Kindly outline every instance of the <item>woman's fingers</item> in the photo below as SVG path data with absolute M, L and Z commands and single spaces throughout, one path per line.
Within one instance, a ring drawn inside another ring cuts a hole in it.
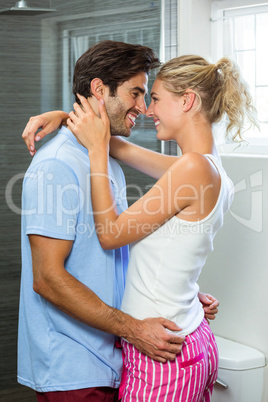
M 73 124 L 76 120 L 80 120 L 79 119 L 73 111 L 72 110 L 69 114 L 69 120 L 68 118 L 67 123 L 68 127 L 69 125 L 70 120 L 71 120 Z
M 23 132 L 22 137 L 31 155 L 33 156 L 36 151 L 35 150 L 35 140 L 34 142 L 35 135 L 38 130 L 40 126 L 40 124 L 37 120 L 37 119 L 30 118 L 30 119 L 25 128 Z
M 72 120 L 71 116 L 70 116 L 68 120 L 67 118 L 67 124 L 69 128 L 70 128 L 73 133 L 74 133 L 75 129 L 75 125 Z M 71 115 L 72 111 L 70 114 Z
M 95 115 L 95 113 L 88 101 L 85 97 L 79 94 L 77 94 L 78 97 L 85 112 L 86 113 L 90 115 L 92 114 Z M 82 110 L 81 108 L 80 106 L 80 110 Z
M 101 148 L 105 149 L 109 146 L 110 134 L 110 124 L 108 116 L 103 102 L 99 102 L 99 112 L 100 116 L 95 111 L 86 98 L 77 94 L 81 103 L 81 106 L 77 103 L 74 104 L 74 111 L 69 113 L 69 118 L 67 122 L 70 129 L 76 137 L 80 143 L 84 146 L 90 151 L 95 151 Z
M 75 110 L 75 114 L 78 118 L 82 118 L 85 113 L 82 109 L 81 107 L 78 103 L 74 103 L 73 106 L 74 112 Z M 69 114 L 70 116 L 70 113 Z
M 47 124 L 47 122 L 43 120 L 42 115 L 40 115 L 38 116 L 31 117 L 25 128 L 23 132 L 22 137 L 28 149 L 28 150 L 32 156 L 36 153 L 35 145 L 35 141 L 39 141 L 43 138 L 48 134 L 54 131 L 50 129 L 50 124 Z M 42 130 L 38 132 L 38 131 L 41 127 L 43 129 Z

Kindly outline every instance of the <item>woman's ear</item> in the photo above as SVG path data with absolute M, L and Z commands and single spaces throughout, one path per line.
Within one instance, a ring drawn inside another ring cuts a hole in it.
M 193 91 L 187 90 L 186 91 L 182 97 L 183 101 L 182 106 L 183 111 L 187 112 L 188 111 L 192 108 L 196 97 L 196 95 Z
M 104 85 L 102 80 L 98 78 L 94 78 L 91 82 L 91 91 L 94 97 L 95 96 L 100 102 L 101 98 L 102 100 L 104 95 L 105 89 L 105 85 Z

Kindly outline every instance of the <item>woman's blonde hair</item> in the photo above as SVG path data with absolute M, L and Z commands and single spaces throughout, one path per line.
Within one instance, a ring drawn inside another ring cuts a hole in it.
M 235 129 L 232 139 L 236 141 L 242 141 L 242 133 L 245 128 L 245 123 L 259 127 L 256 117 L 256 110 L 252 102 L 252 98 L 249 91 L 247 83 L 242 78 L 238 67 L 233 61 L 228 58 L 223 58 L 214 64 L 210 64 L 203 57 L 192 55 L 178 57 L 173 59 L 163 65 L 158 73 L 157 78 L 163 81 L 165 88 L 177 96 L 182 96 L 187 89 L 191 89 L 198 97 L 200 101 L 200 107 L 208 120 L 210 124 L 220 121 L 225 113 L 228 115 L 229 121 L 227 128 L 227 134 Z

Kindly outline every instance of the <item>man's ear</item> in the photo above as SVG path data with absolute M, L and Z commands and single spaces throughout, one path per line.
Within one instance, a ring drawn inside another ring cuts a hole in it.
M 91 91 L 94 97 L 95 96 L 99 101 L 104 98 L 103 97 L 106 89 L 106 86 L 104 85 L 102 80 L 98 78 L 94 78 L 91 82 Z
M 183 103 L 182 105 L 183 111 L 187 112 L 188 111 L 192 108 L 196 97 L 196 95 L 193 91 L 189 90 L 186 90 L 182 97 L 183 99 Z

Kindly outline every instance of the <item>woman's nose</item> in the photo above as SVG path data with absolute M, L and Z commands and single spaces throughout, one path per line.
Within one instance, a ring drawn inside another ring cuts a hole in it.
M 153 117 L 152 103 L 150 103 L 149 107 L 147 109 L 146 113 L 145 113 L 147 117 Z

